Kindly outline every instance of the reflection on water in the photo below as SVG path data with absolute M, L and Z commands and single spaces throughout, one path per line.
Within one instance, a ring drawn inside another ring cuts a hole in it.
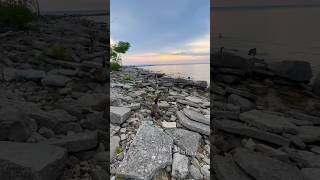
M 187 78 L 189 77 L 193 80 L 202 80 L 207 81 L 208 84 L 210 84 L 210 64 L 185 64 L 181 65 L 164 65 L 148 66 L 142 67 L 142 68 L 156 72 L 159 72 L 164 73 L 170 76 L 175 77 Z
M 213 14 L 214 29 L 215 35 L 213 41 L 215 50 L 223 46 L 228 49 L 237 49 L 246 52 L 251 48 L 257 48 L 258 55 L 268 60 L 272 60 L 277 61 L 285 59 L 292 60 L 304 60 L 310 62 L 314 70 L 319 71 L 320 69 L 320 38 L 319 34 L 320 30 L 320 24 L 318 23 L 320 14 L 320 7 L 297 7 L 293 8 L 283 7 L 279 8 L 252 8 L 248 9 L 244 8 L 224 9 L 214 9 Z M 222 32 L 223 38 L 220 39 L 216 37 Z

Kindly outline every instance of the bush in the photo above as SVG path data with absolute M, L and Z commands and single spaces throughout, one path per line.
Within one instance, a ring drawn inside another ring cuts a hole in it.
M 124 76 L 124 80 L 132 81 L 133 79 L 133 77 L 129 74 L 127 74 Z
M 119 71 L 121 69 L 121 65 L 115 62 L 111 62 L 111 71 Z
M 30 22 L 34 20 L 36 16 L 28 6 L 28 4 L 23 1 L 15 0 L 8 0 L 4 1 L 0 1 L 0 25 L 2 26 L 6 26 L 19 29 L 27 29 Z

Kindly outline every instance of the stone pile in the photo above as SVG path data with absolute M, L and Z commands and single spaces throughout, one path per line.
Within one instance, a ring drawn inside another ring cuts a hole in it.
M 108 31 L 107 24 L 98 23 L 80 18 L 68 17 L 43 17 L 37 23 L 37 29 L 21 32 L 11 36 L 9 31 L 5 36 L 0 36 L 1 40 L 0 47 L 0 118 L 0 179 L 23 179 L 27 180 L 42 179 L 49 180 L 86 179 L 105 180 L 108 174 L 106 164 L 109 160 L 109 153 L 104 150 L 109 137 L 107 133 L 109 120 L 104 111 L 109 100 L 108 93 L 109 89 L 106 83 L 106 69 L 102 68 L 102 64 L 109 42 L 106 32 Z
M 209 140 L 210 128 L 210 106 L 207 85 L 199 85 L 199 82 L 193 82 L 189 80 L 178 80 L 161 74 L 161 75 L 138 68 L 131 67 L 127 67 L 118 72 L 111 72 L 111 126 L 110 133 L 112 144 L 110 141 L 111 151 L 111 172 L 113 178 L 156 179 L 210 179 L 210 144 Z M 160 118 L 156 120 L 151 117 L 151 107 L 156 96 L 159 97 Z
M 319 122 L 320 118 L 319 109 L 319 98 L 314 93 L 313 89 L 308 83 L 312 76 L 309 63 L 294 61 L 285 61 L 275 64 L 271 69 L 267 64 L 262 61 L 252 64 L 243 62 L 251 62 L 254 60 L 239 57 L 227 54 L 223 58 L 231 58 L 232 65 L 226 69 L 221 70 L 222 64 L 216 63 L 217 71 L 211 94 L 214 99 L 212 103 L 212 109 L 213 119 L 211 124 L 214 129 L 214 134 L 211 136 L 213 144 L 213 168 L 211 172 L 214 178 L 219 180 L 230 179 L 308 179 L 312 180 L 319 179 L 320 166 L 318 165 L 320 157 L 319 146 L 320 129 Z M 229 79 L 218 78 L 220 76 L 229 77 L 233 77 Z M 231 79 L 236 81 L 227 81 Z

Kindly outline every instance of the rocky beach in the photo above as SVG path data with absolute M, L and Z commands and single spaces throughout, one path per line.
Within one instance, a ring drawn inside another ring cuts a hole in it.
M 111 84 L 110 101 L 111 105 L 110 110 L 111 123 L 110 132 L 110 147 L 111 169 L 112 179 L 122 178 L 137 179 L 153 179 L 157 180 L 176 179 L 210 179 L 210 144 L 209 140 L 210 130 L 210 103 L 209 92 L 206 81 L 194 81 L 183 79 L 172 78 L 160 73 L 156 73 L 133 67 L 126 67 L 119 71 L 112 71 L 110 76 L 111 80 Z M 159 97 L 160 116 L 158 120 L 151 118 L 151 107 L 156 97 Z
M 314 75 L 308 62 L 292 60 L 270 63 L 266 60 L 255 58 L 251 56 L 238 56 L 228 52 L 218 53 L 212 53 L 213 67 L 211 71 L 213 78 L 211 90 L 212 104 L 212 121 L 213 135 L 210 136 L 212 144 L 212 171 L 213 179 L 222 180 L 239 179 L 243 180 L 247 179 L 268 180 L 273 179 L 284 180 L 293 179 L 300 180 L 304 179 L 313 180 L 319 179 L 320 175 L 320 138 L 320 126 L 319 75 Z M 315 82 L 309 81 L 315 76 Z
M 108 144 L 109 132 L 108 126 L 109 120 L 106 108 L 109 104 L 109 86 L 107 82 L 107 66 L 103 68 L 103 63 L 107 58 L 109 45 L 108 24 L 91 21 L 77 17 L 44 16 L 32 23 L 31 28 L 26 31 L 21 31 L 6 29 L 2 29 L 0 35 L 0 136 L 0 180 L 14 179 L 33 180 L 105 180 L 108 176 L 108 169 L 109 153 L 106 148 Z

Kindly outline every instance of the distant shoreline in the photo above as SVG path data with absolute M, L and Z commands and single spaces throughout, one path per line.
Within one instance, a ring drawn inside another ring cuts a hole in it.
M 203 64 L 210 64 L 210 62 L 206 63 L 188 63 L 174 64 L 152 64 L 138 65 L 124 65 L 124 67 L 141 67 L 156 66 L 164 66 L 179 65 L 188 65 Z

